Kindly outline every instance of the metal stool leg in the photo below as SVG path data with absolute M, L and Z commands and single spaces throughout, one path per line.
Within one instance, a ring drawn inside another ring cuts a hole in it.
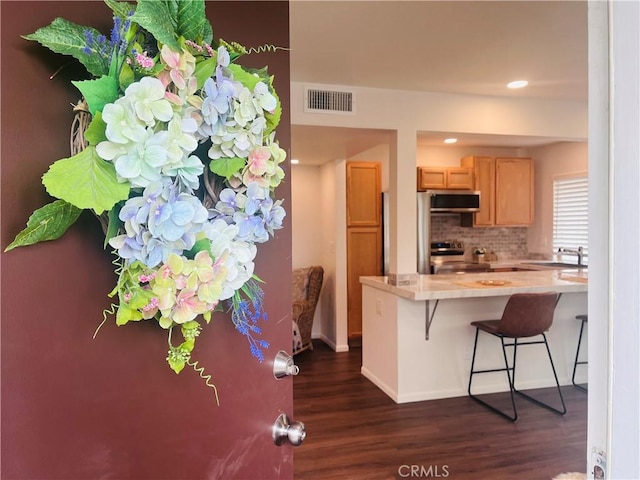
M 547 336 L 542 332 L 543 342 L 529 342 L 528 344 L 544 343 L 547 351 L 550 363 L 554 377 L 558 394 L 562 407 L 562 409 L 558 409 L 552 406 L 534 398 L 514 388 L 514 392 L 539 406 L 540 406 L 559 415 L 563 415 L 567 413 L 566 407 L 559 383 L 559 382 L 554 365 L 551 354 L 546 337 Z
M 539 341 L 524 341 L 518 342 L 517 338 L 513 339 L 513 343 L 505 343 L 503 335 L 490 333 L 492 335 L 501 338 L 505 368 L 481 370 L 474 370 L 475 360 L 479 330 L 480 329 L 476 329 L 476 333 L 468 389 L 468 394 L 470 398 L 502 416 L 512 421 L 516 421 L 518 417 L 517 409 L 514 394 L 517 394 L 537 405 L 557 414 L 563 415 L 567 412 L 566 407 L 551 354 L 545 334 L 541 334 L 543 340 Z M 533 397 L 515 388 L 515 370 L 517 355 L 517 347 L 520 345 L 534 345 L 537 344 L 544 344 L 547 352 L 554 378 L 559 399 L 561 404 L 561 408 L 556 408 Z M 472 378 L 474 374 L 483 373 L 498 372 L 505 371 L 508 377 L 513 415 L 511 415 L 495 407 L 471 393 Z M 513 347 L 514 349 L 511 368 L 509 365 L 506 351 L 506 347 Z
M 585 365 L 589 362 L 585 361 L 579 361 L 579 356 L 584 327 L 587 321 L 585 316 L 584 318 L 580 318 L 581 320 L 581 324 L 578 342 L 576 354 L 574 364 L 572 376 L 572 382 L 575 387 L 587 393 L 588 389 L 579 384 L 576 383 L 575 378 L 577 367 L 579 365 Z
M 503 337 L 499 336 L 501 340 L 503 353 L 503 357 L 505 364 L 505 368 L 482 370 L 474 370 L 475 360 L 477 348 L 479 329 L 476 327 L 476 332 L 468 387 L 468 393 L 469 397 L 498 414 L 511 421 L 516 421 L 518 417 L 514 394 L 514 387 L 512 373 L 514 369 L 509 366 Z M 498 372 L 501 371 L 506 371 L 510 390 L 510 397 L 513 413 L 510 415 L 506 413 L 471 393 L 472 379 L 474 374 L 481 373 Z M 514 351 L 514 364 L 515 362 L 515 349 Z

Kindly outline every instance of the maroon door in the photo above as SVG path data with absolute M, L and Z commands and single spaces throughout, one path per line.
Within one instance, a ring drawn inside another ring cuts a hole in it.
M 291 350 L 290 304 L 291 240 L 289 221 L 271 242 L 260 246 L 255 270 L 265 282 L 266 308 L 269 315 L 263 336 L 271 345 L 261 365 L 251 355 L 245 338 L 235 332 L 227 314 L 217 314 L 199 338 L 193 356 L 211 375 L 221 398 L 217 407 L 212 390 L 188 367 L 178 376 L 166 366 L 166 333 L 150 321 L 118 327 L 110 317 L 94 340 L 92 336 L 110 302 L 107 295 L 116 282 L 109 256 L 101 247 L 102 233 L 96 219 L 84 214 L 62 239 L 1 253 L 2 479 L 222 479 L 293 478 L 292 446 L 274 446 L 270 428 L 281 412 L 292 414 L 292 378 L 274 379 L 271 362 L 279 349 Z M 50 75 L 70 60 L 20 37 L 60 17 L 107 32 L 111 24 L 110 10 L 100 2 L 0 2 L 2 55 L 1 246 L 3 250 L 23 227 L 31 212 L 50 201 L 39 180 L 52 161 L 69 156 L 68 135 L 72 115 L 69 106 L 79 97 L 69 80 L 79 78 L 80 69 L 71 63 L 50 80 Z M 289 46 L 288 2 L 207 2 L 207 13 L 214 29 L 214 36 L 249 46 L 267 44 Z M 290 145 L 289 92 L 289 55 L 287 51 L 248 56 L 243 64 L 257 67 L 268 65 L 284 107 L 277 138 L 287 151 Z M 290 205 L 290 182 L 284 181 L 276 193 Z

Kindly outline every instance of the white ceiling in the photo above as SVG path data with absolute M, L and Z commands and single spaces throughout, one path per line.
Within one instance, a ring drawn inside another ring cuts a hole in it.
M 375 1 L 291 0 L 290 5 L 291 80 L 295 82 L 453 93 L 578 101 L 587 101 L 587 1 L 530 1 L 524 0 L 498 1 Z M 330 155 L 327 159 L 343 158 L 378 144 L 382 133 L 362 130 L 294 126 L 292 130 L 292 156 L 302 156 L 308 151 Z M 459 135 L 459 145 L 521 147 L 550 143 L 551 139 Z M 530 86 L 521 90 L 507 90 L 505 84 L 514 79 L 527 79 Z M 421 134 L 419 144 L 430 144 L 436 134 Z

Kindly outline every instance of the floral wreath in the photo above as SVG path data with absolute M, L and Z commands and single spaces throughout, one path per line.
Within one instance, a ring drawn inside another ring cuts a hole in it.
M 105 234 L 105 246 L 111 246 L 116 257 L 117 284 L 109 296 L 119 298 L 103 315 L 115 314 L 116 325 L 153 318 L 168 334 L 168 364 L 177 374 L 188 364 L 210 381 L 190 358 L 202 326 L 199 319 L 209 323 L 213 312 L 227 308 L 237 330 L 248 339 L 251 354 L 262 363 L 268 343 L 257 337 L 262 333 L 258 322 L 266 320 L 259 278 L 253 272 L 258 243 L 265 243 L 281 226 L 286 213 L 280 200 L 274 200 L 274 190 L 285 177 L 280 165 L 287 155 L 275 140 L 275 129 L 281 118 L 281 104 L 266 69 L 252 70 L 233 63 L 249 50 L 236 43 L 214 42 L 212 28 L 206 17 L 204 0 L 138 0 L 137 5 L 113 0 L 104 0 L 114 13 L 110 37 L 61 18 L 23 38 L 36 41 L 57 53 L 73 56 L 85 66 L 92 79 L 72 82 L 82 94 L 71 129 L 71 157 L 55 161 L 41 179 L 48 193 L 58 199 L 32 213 L 25 228 L 5 250 L 59 238 L 86 208 L 99 217 Z M 172 344 L 171 333 L 179 325 L 183 341 L 177 345 Z M 268 45 L 251 51 L 272 51 L 278 47 Z

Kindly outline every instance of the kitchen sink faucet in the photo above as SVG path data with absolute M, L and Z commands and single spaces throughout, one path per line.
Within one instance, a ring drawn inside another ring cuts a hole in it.
M 576 249 L 570 249 L 563 247 L 559 247 L 558 249 L 558 253 L 561 254 L 565 254 L 576 255 L 578 258 L 578 266 L 582 266 L 583 264 L 583 259 L 584 255 L 582 246 L 580 246 Z

